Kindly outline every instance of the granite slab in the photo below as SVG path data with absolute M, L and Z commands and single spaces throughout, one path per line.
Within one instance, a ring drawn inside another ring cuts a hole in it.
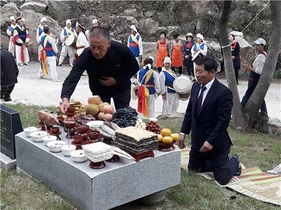
M 83 163 L 76 163 L 72 161 L 70 157 L 66 157 L 61 153 L 51 153 L 43 143 L 37 143 L 26 137 L 23 131 L 16 135 L 16 144 L 17 166 L 19 169 L 32 177 L 39 180 L 59 193 L 64 197 L 79 206 L 80 209 L 87 210 L 100 210 L 113 208 L 129 202 L 152 194 L 180 184 L 181 175 L 180 162 L 180 151 L 177 146 L 175 150 L 168 152 L 154 151 L 155 157 L 144 158 L 138 162 L 121 157 L 119 162 L 106 162 L 106 167 L 102 169 L 91 169 L 89 166 L 90 160 Z M 63 133 L 61 136 L 63 141 L 66 141 Z

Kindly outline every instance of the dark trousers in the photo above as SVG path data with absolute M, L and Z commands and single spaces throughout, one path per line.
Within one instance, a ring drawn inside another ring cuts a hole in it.
M 239 68 L 234 68 L 235 72 L 235 76 L 237 84 L 238 84 L 239 70 Z
M 208 152 L 204 153 L 202 153 L 194 149 L 191 149 L 190 153 L 190 157 L 188 166 L 188 170 L 190 171 L 201 172 L 213 172 L 214 174 L 214 178 L 218 183 L 222 185 L 226 185 L 231 179 L 238 170 L 239 168 L 239 163 L 237 159 L 232 157 L 229 161 L 228 155 L 229 153 L 229 149 L 223 152 L 217 151 L 214 149 Z
M 176 72 L 175 68 L 178 68 L 179 72 L 179 74 L 182 74 L 182 66 L 178 67 L 172 67 L 172 69 L 175 73 Z
M 8 86 L 1 86 L 1 99 L 4 99 L 4 101 L 11 101 L 10 95 L 14 88 L 15 84 Z
M 241 104 L 241 105 L 243 109 L 246 105 L 246 104 L 248 101 L 251 95 L 247 94 L 245 94 L 242 99 Z M 265 100 L 264 99 L 261 105 L 261 109 L 260 107 L 261 112 L 267 113 L 267 109 Z
M 127 108 L 128 107 L 130 103 L 131 95 L 130 90 L 125 90 L 127 91 L 122 91 L 122 93 L 112 96 L 113 97 L 100 96 L 102 101 L 105 102 L 111 103 L 110 102 L 111 98 L 113 98 L 114 103 L 116 110 L 123 108 Z
M 186 67 L 188 75 L 194 77 L 194 71 L 193 67 Z

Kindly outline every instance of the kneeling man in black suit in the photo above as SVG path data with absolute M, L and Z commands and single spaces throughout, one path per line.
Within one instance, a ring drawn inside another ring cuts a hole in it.
M 229 154 L 232 143 L 227 131 L 228 126 L 231 118 L 231 111 L 233 104 L 233 98 L 231 90 L 221 83 L 215 78 L 217 67 L 217 63 L 213 58 L 201 57 L 196 62 L 195 69 L 197 80 L 193 85 L 190 98 L 182 125 L 180 138 L 178 143 L 181 148 L 185 147 L 184 143 L 185 135 L 191 133 L 191 145 L 190 157 L 188 167 L 189 171 L 202 172 L 213 172 L 215 180 L 222 185 L 224 185 L 228 183 L 234 175 L 240 175 L 241 171 L 238 156 L 234 155 L 229 161 Z

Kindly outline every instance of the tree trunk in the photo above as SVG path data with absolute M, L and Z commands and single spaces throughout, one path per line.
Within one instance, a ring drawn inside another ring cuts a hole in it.
M 233 103 L 232 116 L 233 124 L 234 128 L 238 128 L 247 129 L 247 122 L 242 111 L 241 105 L 235 77 L 231 52 L 231 47 L 228 40 L 228 25 L 227 27 L 229 16 L 231 11 L 231 7 L 232 1 L 223 1 L 223 5 L 218 28 L 219 29 L 219 33 L 220 41 L 222 48 L 223 56 L 225 71 L 226 76 L 228 85 L 233 94 Z
M 254 91 L 247 103 L 244 109 L 244 112 L 248 120 L 249 126 L 253 127 L 258 115 L 259 110 L 261 106 L 263 99 L 264 99 L 274 75 L 274 72 L 276 68 L 278 57 L 280 51 L 281 45 L 281 7 L 281 1 L 271 1 L 270 4 L 272 24 L 272 32 L 269 41 L 269 46 L 267 56 L 263 70 L 257 86 Z

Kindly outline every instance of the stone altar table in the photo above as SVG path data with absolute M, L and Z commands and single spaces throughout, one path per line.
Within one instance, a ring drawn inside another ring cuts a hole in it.
M 180 184 L 181 175 L 180 162 L 180 151 L 177 146 L 175 150 L 168 152 L 154 151 L 155 157 L 144 158 L 138 162 L 121 157 L 119 162 L 110 162 L 106 161 L 106 167 L 102 169 L 91 169 L 89 166 L 89 160 L 83 163 L 76 163 L 72 161 L 70 157 L 66 157 L 61 153 L 51 153 L 43 143 L 36 143 L 25 136 L 24 131 L 16 135 L 16 146 L 17 168 L 27 174 L 36 179 L 41 181 L 46 185 L 50 187 L 72 202 L 79 206 L 80 210 L 100 210 L 113 208 L 174 186 Z M 64 132 L 60 136 L 64 142 L 66 141 Z

